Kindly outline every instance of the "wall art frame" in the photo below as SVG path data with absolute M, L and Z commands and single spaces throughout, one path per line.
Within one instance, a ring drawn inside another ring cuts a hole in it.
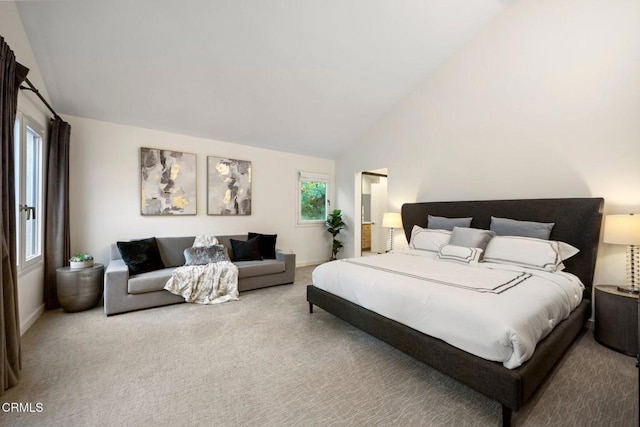
M 252 161 L 241 160 L 212 156 L 207 156 L 207 215 L 214 215 L 230 216 L 239 215 L 251 215 L 252 209 Z
M 196 154 L 155 148 L 140 147 L 140 162 L 141 216 L 166 216 L 197 215 L 197 163 Z

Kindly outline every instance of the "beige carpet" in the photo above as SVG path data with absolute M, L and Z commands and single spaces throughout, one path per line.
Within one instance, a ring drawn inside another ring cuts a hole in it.
M 298 269 L 296 284 L 242 293 L 240 301 L 211 306 L 181 304 L 105 318 L 101 307 L 81 313 L 48 312 L 23 336 L 23 372 L 21 383 L 0 397 L 4 411 L 11 402 L 31 403 L 34 413 L 0 412 L 0 426 L 177 426 L 188 425 L 243 426 L 383 426 L 500 426 L 500 405 L 441 374 L 319 309 L 310 316 L 305 298 L 305 285 L 310 283 L 311 267 Z M 590 331 L 581 337 L 528 406 L 513 416 L 515 426 L 638 426 L 638 376 L 634 358 L 618 354 L 594 342 Z M 36 403 L 42 404 L 42 412 L 37 412 Z

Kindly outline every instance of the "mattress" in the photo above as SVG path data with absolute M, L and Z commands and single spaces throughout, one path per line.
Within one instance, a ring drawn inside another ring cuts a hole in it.
M 506 368 L 512 369 L 519 366 L 531 357 L 538 342 L 545 337 L 581 303 L 584 286 L 576 276 L 565 272 L 547 272 L 510 265 L 483 262 L 473 266 L 438 259 L 434 252 L 415 250 L 401 250 L 371 257 L 345 259 L 322 264 L 315 269 L 312 276 L 314 286 L 417 330 L 484 359 L 501 362 Z

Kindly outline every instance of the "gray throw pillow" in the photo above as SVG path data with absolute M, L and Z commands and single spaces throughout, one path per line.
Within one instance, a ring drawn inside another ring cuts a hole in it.
M 494 230 L 497 236 L 514 236 L 529 237 L 547 240 L 549 239 L 552 229 L 555 223 L 546 223 L 515 220 L 506 218 L 492 217 L 491 218 L 490 230 Z
M 428 215 L 428 219 L 427 226 L 428 229 L 453 230 L 454 227 L 470 227 L 472 221 L 472 217 L 456 218 L 449 218 L 445 217 Z
M 491 239 L 495 236 L 495 232 L 488 230 L 459 227 L 454 227 L 452 235 L 449 244 L 459 246 L 478 248 L 485 250 Z
M 185 264 L 186 266 L 195 265 L 203 265 L 228 260 L 225 249 L 223 245 L 211 245 L 213 246 L 199 247 L 192 247 L 184 249 Z

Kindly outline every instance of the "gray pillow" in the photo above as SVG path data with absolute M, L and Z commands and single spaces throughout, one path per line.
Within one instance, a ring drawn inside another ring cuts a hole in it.
M 469 227 L 472 221 L 472 217 L 458 218 L 451 218 L 436 216 L 428 215 L 428 219 L 427 226 L 428 229 L 453 230 L 454 227 Z
M 552 229 L 555 223 L 546 223 L 515 220 L 506 218 L 492 217 L 491 218 L 490 230 L 494 230 L 497 236 L 514 236 L 529 237 L 547 240 L 549 239 Z
M 472 228 L 454 227 L 450 242 L 448 243 L 451 245 L 461 246 L 474 248 L 478 248 L 485 250 L 491 239 L 495 236 L 495 232 L 488 230 L 478 229 Z
M 186 266 L 195 265 L 203 265 L 223 261 L 228 261 L 225 248 L 223 245 L 211 245 L 213 246 L 199 247 L 192 247 L 184 249 L 185 264 Z

